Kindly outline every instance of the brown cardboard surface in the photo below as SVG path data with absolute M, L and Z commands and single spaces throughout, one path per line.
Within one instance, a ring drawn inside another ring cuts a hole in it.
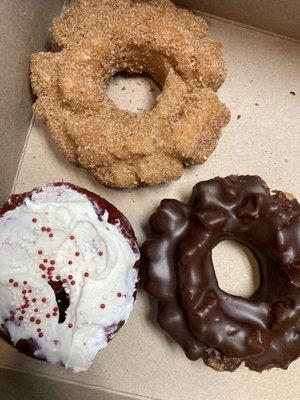
M 184 175 L 179 181 L 153 188 L 141 188 L 137 190 L 114 190 L 101 186 L 85 171 L 68 164 L 48 137 L 45 126 L 36 119 L 28 140 L 14 188 L 15 192 L 24 191 L 47 182 L 65 180 L 83 186 L 104 196 L 124 212 L 131 222 L 141 244 L 145 237 L 145 228 L 148 218 L 163 197 L 173 197 L 183 200 L 187 199 L 195 182 L 219 175 L 244 173 L 261 175 L 272 188 L 291 192 L 300 197 L 300 172 L 299 168 L 300 90 L 300 47 L 297 43 L 263 34 L 227 23 L 209 19 L 210 35 L 222 41 L 224 49 L 224 55 L 229 72 L 226 82 L 219 92 L 220 97 L 232 110 L 232 119 L 215 151 L 205 164 L 185 170 Z M 160 330 L 155 322 L 156 306 L 145 293 L 140 292 L 133 312 L 127 324 L 105 350 L 99 353 L 90 371 L 76 375 L 59 367 L 35 361 L 19 354 L 3 342 L 0 343 L 0 363 L 2 367 L 57 380 L 65 396 L 62 382 L 80 384 L 90 388 L 105 388 L 125 396 L 166 400 L 216 399 L 293 400 L 300 398 L 300 385 L 299 380 L 300 360 L 293 363 L 288 371 L 274 370 L 260 374 L 254 373 L 243 367 L 233 373 L 218 373 L 204 366 L 201 361 L 193 362 L 186 359 L 181 349 Z M 223 248 L 227 248 L 227 254 L 221 251 L 216 256 L 216 263 L 222 263 L 227 270 L 231 270 L 231 256 L 228 252 L 233 247 L 224 243 Z M 229 272 L 224 281 L 236 280 L 245 292 L 250 289 L 250 282 L 243 282 L 241 278 Z M 289 91 L 294 91 L 296 95 L 291 95 Z
M 31 94 L 28 76 L 29 66 L 29 56 L 32 52 L 43 49 L 46 43 L 45 38 L 51 19 L 58 14 L 63 4 L 63 0 L 42 1 L 30 0 L 1 0 L 0 5 L 0 76 L 0 115 L 0 168 L 1 172 L 0 185 L 0 202 L 4 201 L 10 192 L 19 162 L 32 114 L 31 107 Z
M 111 391 L 88 387 L 84 385 L 74 384 L 64 382 L 62 383 L 55 380 L 30 374 L 9 369 L 0 368 L 0 385 L 1 389 L 0 394 L 0 400 L 49 400 L 60 399 L 66 394 L 70 400 L 81 400 L 85 398 L 89 400 L 125 400 L 129 398 L 132 399 L 132 396 L 128 397 L 126 395 Z
M 235 21 L 269 31 L 300 40 L 300 4 L 299 0 L 225 0 L 176 0 L 175 3 L 197 10 Z

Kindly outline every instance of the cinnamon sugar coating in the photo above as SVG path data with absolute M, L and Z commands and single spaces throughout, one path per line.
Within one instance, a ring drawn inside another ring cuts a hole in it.
M 229 122 L 230 112 L 219 100 L 215 92 L 223 82 L 226 74 L 219 43 L 205 38 L 207 26 L 203 19 L 185 10 L 178 9 L 168 0 L 153 0 L 138 4 L 128 0 L 80 0 L 66 14 L 64 18 L 55 20 L 52 29 L 55 41 L 59 49 L 56 53 L 39 53 L 32 56 L 31 67 L 31 79 L 33 90 L 38 98 L 34 105 L 35 114 L 46 122 L 51 136 L 68 160 L 89 170 L 101 183 L 113 187 L 133 187 L 143 184 L 152 185 L 177 179 L 182 175 L 183 166 L 203 163 L 214 149 L 220 136 L 221 128 Z M 152 111 L 143 111 L 137 114 L 118 109 L 105 92 L 107 82 L 119 71 L 134 73 L 148 72 L 163 88 L 156 106 Z

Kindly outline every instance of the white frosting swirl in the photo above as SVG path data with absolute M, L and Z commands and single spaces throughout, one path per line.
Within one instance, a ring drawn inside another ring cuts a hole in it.
M 33 338 L 37 342 L 39 349 L 34 354 L 52 363 L 61 363 L 77 372 L 87 370 L 98 352 L 107 345 L 107 335 L 121 320 L 126 322 L 133 307 L 135 286 L 137 279 L 137 270 L 132 267 L 139 258 L 139 254 L 133 251 L 128 241 L 122 234 L 116 225 L 110 224 L 107 220 L 108 215 L 106 210 L 100 222 L 91 201 L 86 196 L 64 185 L 58 186 L 46 185 L 39 191 L 33 192 L 31 199 L 27 198 L 22 205 L 4 214 L 0 220 L 0 324 L 5 324 L 14 345 L 20 340 Z M 48 283 L 49 279 L 55 282 L 62 281 L 65 292 L 70 296 L 70 303 L 63 323 L 59 323 L 59 312 L 54 291 Z

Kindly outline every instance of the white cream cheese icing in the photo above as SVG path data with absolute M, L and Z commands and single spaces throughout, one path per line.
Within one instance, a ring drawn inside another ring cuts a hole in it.
M 84 371 L 89 368 L 98 351 L 107 346 L 107 335 L 115 330 L 116 325 L 122 321 L 126 322 L 133 307 L 135 286 L 137 281 L 137 270 L 132 267 L 139 258 L 139 253 L 133 251 L 128 241 L 122 234 L 117 225 L 113 225 L 108 222 L 107 210 L 100 221 L 91 202 L 86 196 L 64 185 L 58 186 L 46 185 L 39 191 L 33 192 L 31 198 L 27 198 L 23 204 L 13 210 L 6 212 L 0 219 L 0 325 L 4 323 L 14 345 L 21 339 L 34 339 L 38 346 L 35 355 L 52 363 L 61 363 L 76 372 Z M 62 281 L 66 293 L 70 296 L 70 304 L 66 312 L 64 322 L 59 323 L 59 312 L 55 294 L 48 281 Z

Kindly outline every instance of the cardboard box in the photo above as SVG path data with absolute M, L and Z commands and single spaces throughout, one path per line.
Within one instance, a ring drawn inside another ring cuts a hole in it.
M 229 76 L 218 94 L 231 110 L 232 116 L 216 150 L 205 164 L 187 169 L 179 181 L 157 187 L 120 191 L 101 186 L 85 171 L 73 166 L 65 160 L 47 134 L 44 124 L 34 118 L 30 125 L 31 96 L 28 87 L 28 60 L 31 53 L 43 48 L 46 41 L 46 28 L 62 6 L 62 1 L 13 0 L 0 3 L 1 57 L 1 99 L 0 165 L 2 171 L 0 192 L 1 200 L 5 200 L 9 192 L 22 192 L 47 182 L 64 180 L 77 184 L 102 195 L 124 212 L 133 225 L 140 243 L 145 239 L 147 219 L 164 197 L 187 200 L 192 187 L 197 181 L 230 174 L 257 174 L 263 177 L 271 188 L 284 190 L 300 197 L 300 174 L 299 163 L 300 141 L 300 43 L 295 39 L 300 37 L 298 11 L 299 1 L 273 1 L 271 10 L 269 1 L 179 1 L 205 13 L 209 26 L 209 36 L 221 41 Z M 293 362 L 287 371 L 275 369 L 258 375 L 241 366 L 235 373 L 218 373 L 204 366 L 201 360 L 194 362 L 187 360 L 181 349 L 159 329 L 156 322 L 156 303 L 140 290 L 134 310 L 127 324 L 105 350 L 99 353 L 91 369 L 85 373 L 75 374 L 60 367 L 32 360 L 18 353 L 4 342 L 0 341 L 0 400 L 71 398 L 75 400 L 84 398 L 109 400 L 134 399 L 185 400 L 204 399 L 295 400 L 300 398 L 300 360 Z M 223 241 L 214 251 L 214 260 L 219 279 L 228 290 L 239 290 L 243 296 L 253 289 L 251 267 L 245 252 L 237 245 Z M 134 89 L 132 107 L 138 106 L 145 92 L 128 82 L 127 86 Z M 119 92 L 116 86 L 113 95 Z

